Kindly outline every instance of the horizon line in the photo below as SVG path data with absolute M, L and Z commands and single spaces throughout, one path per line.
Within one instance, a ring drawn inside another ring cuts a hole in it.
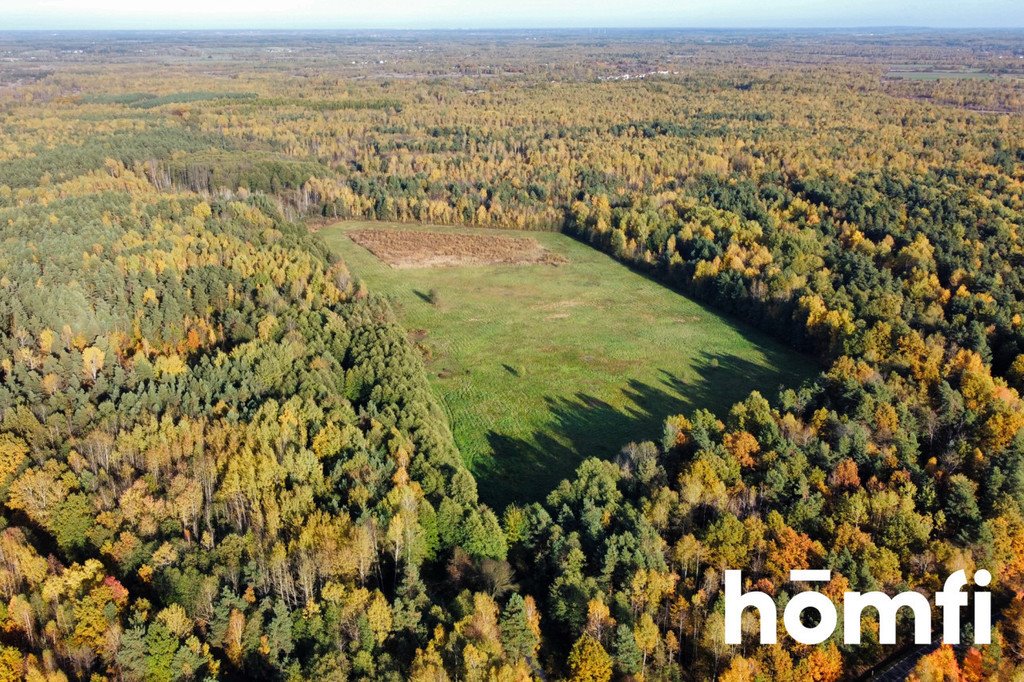
M 630 25 L 614 26 L 588 25 L 504 26 L 441 26 L 423 27 L 401 26 L 347 26 L 325 27 L 302 26 L 284 27 L 253 26 L 195 27 L 154 27 L 150 26 L 70 28 L 40 27 L 0 28 L 0 34 L 19 33 L 30 33 L 149 32 L 154 33 L 177 32 L 261 32 L 271 33 L 292 32 L 316 32 L 349 31 L 358 32 L 391 31 L 403 32 L 532 31 L 611 31 L 619 30 L 667 31 L 854 31 L 877 30 L 904 31 L 991 31 L 1004 32 L 1024 30 L 1024 24 L 1011 26 L 946 26 L 903 24 L 865 24 L 861 25 L 823 25 L 807 26 L 761 25 L 739 26 L 717 25 L 667 26 Z

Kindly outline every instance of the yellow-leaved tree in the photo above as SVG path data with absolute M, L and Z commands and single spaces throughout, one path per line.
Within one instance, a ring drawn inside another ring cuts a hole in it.
M 585 634 L 576 641 L 569 655 L 570 682 L 608 682 L 612 675 L 612 658 L 605 650 L 598 640 L 587 634 Z

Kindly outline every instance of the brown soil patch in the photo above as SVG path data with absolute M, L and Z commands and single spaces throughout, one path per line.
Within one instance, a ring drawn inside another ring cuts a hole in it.
M 515 265 L 538 264 L 560 265 L 566 262 L 565 258 L 546 249 L 534 239 L 491 235 L 479 235 L 432 232 L 416 230 L 393 230 L 368 229 L 347 231 L 347 235 L 356 243 L 365 248 L 392 268 L 443 267 L 470 265 L 510 264 Z

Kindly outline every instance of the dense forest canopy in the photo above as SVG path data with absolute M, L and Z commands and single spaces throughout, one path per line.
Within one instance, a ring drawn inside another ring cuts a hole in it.
M 755 644 L 756 617 L 744 621 L 745 645 L 724 644 L 722 571 L 743 568 L 745 584 L 786 602 L 799 588 L 788 581 L 791 568 L 830 568 L 834 577 L 823 592 L 917 590 L 930 597 L 957 569 L 989 568 L 998 622 L 990 646 L 941 647 L 913 662 L 917 679 L 1016 679 L 1024 669 L 1024 280 L 1024 37 L 1017 33 L 600 32 L 0 35 L 0 679 L 574 679 L 836 680 L 858 676 L 905 650 L 878 645 L 876 619 L 865 618 L 865 645 Z M 823 363 L 816 379 L 769 397 L 754 393 L 725 412 L 678 415 L 612 460 L 589 459 L 541 503 L 489 510 L 454 444 L 447 418 L 425 382 L 422 360 L 388 307 L 307 227 L 347 218 L 561 230 L 725 313 L 743 318 Z M 912 628 L 904 613 L 898 630 L 904 644 Z

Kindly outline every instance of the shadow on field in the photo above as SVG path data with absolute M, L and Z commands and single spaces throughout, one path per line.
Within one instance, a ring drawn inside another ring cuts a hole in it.
M 704 407 L 723 417 L 732 404 L 745 398 L 753 390 L 761 390 L 771 399 L 780 386 L 771 379 L 780 379 L 775 371 L 734 356 L 703 353 L 695 368 L 698 377 L 684 379 L 662 368 L 657 385 L 631 380 L 620 390 L 624 399 L 620 408 L 582 391 L 570 397 L 547 397 L 549 419 L 545 427 L 534 432 L 529 439 L 509 437 L 492 431 L 487 437 L 494 456 L 476 464 L 474 468 L 482 500 L 499 511 L 511 503 L 526 503 L 542 500 L 561 480 L 572 477 L 577 466 L 588 457 L 611 458 L 631 440 L 660 440 L 665 417 Z

